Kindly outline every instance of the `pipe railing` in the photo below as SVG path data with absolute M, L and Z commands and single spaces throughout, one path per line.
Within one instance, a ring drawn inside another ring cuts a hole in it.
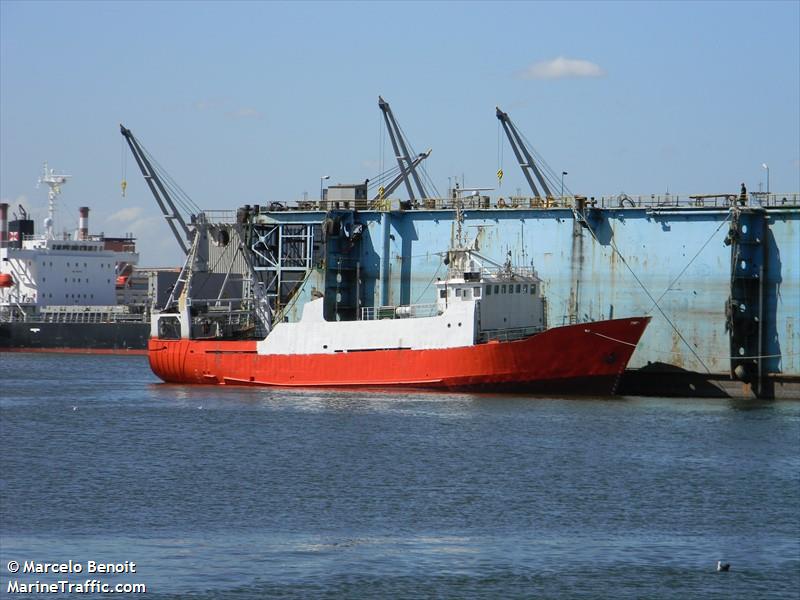
M 634 208 L 726 208 L 736 205 L 775 208 L 800 206 L 800 193 L 781 193 L 749 192 L 742 205 L 739 193 L 690 195 L 672 194 L 632 195 L 626 194 L 591 196 L 566 196 L 552 197 L 506 196 L 495 198 L 487 196 L 465 196 L 458 198 L 431 198 L 408 201 L 393 199 L 340 201 L 336 203 L 329 201 L 306 201 L 284 204 L 280 212 L 289 211 L 325 211 L 334 209 L 345 210 L 354 209 L 384 212 L 394 210 L 451 210 L 460 204 L 463 210 L 538 209 L 544 210 L 559 209 L 573 210 L 582 204 L 587 208 L 617 209 Z M 234 223 L 236 216 L 235 211 L 204 211 L 205 219 L 211 223 Z M 262 206 L 260 212 L 271 212 Z

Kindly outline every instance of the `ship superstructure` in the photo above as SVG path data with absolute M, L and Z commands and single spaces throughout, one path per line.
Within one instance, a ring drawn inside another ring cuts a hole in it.
M 142 350 L 146 337 L 148 316 L 146 305 L 120 304 L 129 275 L 139 261 L 133 237 L 113 238 L 89 234 L 89 207 L 79 208 L 79 223 L 77 231 L 56 235 L 54 229 L 55 201 L 70 176 L 58 174 L 45 163 L 43 174 L 39 181 L 49 186 L 48 215 L 44 220 L 44 232 L 36 235 L 34 223 L 23 207 L 19 207 L 20 214 L 12 222 L 8 220 L 8 203 L 0 204 L 0 349 Z

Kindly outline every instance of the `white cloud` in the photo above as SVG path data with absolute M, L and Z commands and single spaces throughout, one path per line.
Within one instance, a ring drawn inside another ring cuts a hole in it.
M 130 207 L 128 208 L 124 208 L 114 213 L 107 218 L 108 222 L 118 221 L 123 222 L 129 222 L 135 220 L 142 214 L 142 207 Z
M 182 264 L 185 258 L 177 242 L 162 217 L 158 216 L 142 217 L 130 224 L 128 230 L 136 239 L 137 250 L 140 255 L 140 266 L 176 267 Z
M 578 59 L 573 59 L 560 56 L 555 59 L 537 62 L 531 65 L 519 74 L 519 77 L 523 79 L 556 79 L 569 78 L 602 77 L 607 73 L 598 65 L 589 61 Z

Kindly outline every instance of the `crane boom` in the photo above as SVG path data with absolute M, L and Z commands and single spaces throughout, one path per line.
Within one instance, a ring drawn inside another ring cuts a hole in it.
M 547 198 L 552 197 L 552 193 L 546 181 L 519 133 L 507 113 L 503 112 L 499 107 L 496 107 L 496 116 L 501 123 L 520 166 L 536 199 L 541 197 L 530 173 L 532 171 L 542 188 Z
M 414 190 L 408 175 L 410 173 L 422 200 L 429 197 L 416 171 L 417 161 L 413 161 L 410 157 L 406 143 L 389 105 L 380 95 L 379 98 L 379 107 L 383 113 L 386 124 L 395 155 L 400 168 L 400 172 L 407 189 L 410 200 L 415 200 Z
M 180 214 L 161 180 L 131 131 L 120 124 L 120 132 L 126 140 L 147 184 L 156 200 L 163 215 L 185 255 L 189 254 L 191 247 L 189 240 L 193 238 L 193 234 Z
M 379 200 L 388 196 L 406 179 L 411 168 L 405 168 L 388 184 L 384 186 L 383 193 L 374 197 L 373 200 Z M 413 167 L 417 166 L 431 154 L 432 150 L 428 149 L 425 153 L 419 154 L 412 162 Z

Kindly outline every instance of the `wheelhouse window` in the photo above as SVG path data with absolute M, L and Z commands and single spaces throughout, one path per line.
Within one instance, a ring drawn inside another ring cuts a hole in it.
M 473 287 L 473 297 L 476 298 L 480 298 L 481 296 L 481 287 L 477 286 L 475 287 Z
M 158 337 L 161 339 L 181 339 L 181 331 L 180 322 L 177 317 L 164 317 L 158 320 Z
M 443 288 L 439 290 L 439 298 L 446 298 L 446 289 Z
M 501 287 L 501 293 L 506 294 L 507 292 L 507 288 L 506 284 L 503 284 Z
M 486 294 L 487 296 L 492 294 L 492 285 L 487 285 L 486 290 L 487 293 Z

